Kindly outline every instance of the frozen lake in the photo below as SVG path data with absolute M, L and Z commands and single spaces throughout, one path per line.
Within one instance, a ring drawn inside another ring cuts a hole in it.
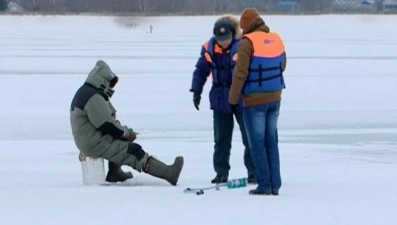
M 325 16 L 264 16 L 266 23 L 284 39 L 288 56 L 288 63 L 285 75 L 287 88 L 284 92 L 279 122 L 280 149 L 283 184 L 278 197 L 248 196 L 248 188 L 209 192 L 202 196 L 183 194 L 185 187 L 208 186 L 215 174 L 212 168 L 213 138 L 212 129 L 212 113 L 209 109 L 208 98 L 209 82 L 204 93 L 200 111 L 195 111 L 190 90 L 192 73 L 202 45 L 212 34 L 212 26 L 217 17 L 167 17 L 125 18 L 78 16 L 0 16 L 0 57 L 0 89 L 2 94 L 0 118 L 0 224 L 171 224 L 177 225 L 196 224 L 301 224 L 348 225 L 397 224 L 397 83 L 397 43 L 396 16 L 346 16 L 329 15 Z M 150 153 L 171 164 L 175 155 L 184 155 L 186 163 L 177 187 L 124 167 L 134 173 L 134 178 L 119 187 L 87 187 L 82 185 L 81 170 L 69 123 L 69 106 L 74 94 L 98 59 L 104 59 L 121 79 L 112 100 L 121 122 L 139 131 L 138 141 Z M 243 149 L 236 125 L 231 160 L 231 178 L 246 177 L 243 161 Z M 154 28 L 152 34 L 148 34 L 150 24 Z

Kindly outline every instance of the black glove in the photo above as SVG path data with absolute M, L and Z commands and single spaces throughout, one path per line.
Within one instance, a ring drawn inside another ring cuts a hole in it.
M 196 94 L 196 92 L 193 96 L 193 100 L 195 108 L 198 110 L 199 110 L 199 106 L 201 99 L 201 98 L 200 94 Z
M 235 112 L 236 114 L 237 110 L 238 105 L 236 105 L 230 104 L 231 109 L 234 114 Z

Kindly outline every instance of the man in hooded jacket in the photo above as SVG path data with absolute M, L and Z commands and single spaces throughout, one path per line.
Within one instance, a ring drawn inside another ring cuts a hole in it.
M 183 165 L 184 161 L 183 157 L 176 157 L 173 165 L 167 165 L 151 156 L 139 144 L 135 142 L 136 134 L 132 129 L 120 123 L 116 118 L 116 110 L 111 103 L 110 100 L 114 92 L 114 88 L 119 79 L 104 61 L 99 60 L 89 74 L 85 82 L 77 91 L 72 101 L 70 109 L 70 121 L 75 144 L 82 154 L 95 158 L 101 157 L 109 160 L 109 169 L 106 180 L 109 182 L 123 181 L 133 176 L 131 174 L 125 173 L 120 169 L 121 165 L 126 165 L 130 166 L 139 172 L 144 172 L 159 178 L 164 179 L 173 185 L 177 184 Z

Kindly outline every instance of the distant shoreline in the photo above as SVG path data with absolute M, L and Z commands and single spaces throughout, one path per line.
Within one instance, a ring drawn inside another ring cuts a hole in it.
M 231 13 L 207 13 L 203 14 L 193 13 L 158 13 L 154 12 L 150 13 L 138 13 L 134 12 L 128 13 L 104 13 L 86 12 L 82 13 L 62 12 L 35 12 L 15 13 L 1 12 L 0 16 L 6 15 L 9 16 L 102 16 L 125 17 L 164 17 L 187 16 L 217 16 L 227 14 L 238 16 L 240 16 L 240 13 L 233 12 Z M 341 15 L 345 16 L 356 15 L 378 15 L 397 16 L 397 11 L 396 13 L 376 12 L 333 12 L 327 13 L 323 12 L 315 13 L 311 12 L 289 13 L 267 12 L 261 12 L 261 15 L 274 16 L 312 16 L 335 15 Z

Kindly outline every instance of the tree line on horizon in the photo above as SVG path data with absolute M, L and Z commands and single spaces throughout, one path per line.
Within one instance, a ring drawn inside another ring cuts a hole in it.
M 255 7 L 261 12 L 271 11 L 273 6 L 277 4 L 280 0 L 0 0 L 0 10 L 5 10 L 7 3 L 12 1 L 21 6 L 28 12 L 47 12 L 80 13 L 88 12 L 95 13 L 161 13 L 184 14 L 205 14 L 234 12 L 238 13 L 247 7 Z M 334 0 L 296 0 L 300 6 L 300 10 L 305 11 L 319 11 L 329 9 Z

